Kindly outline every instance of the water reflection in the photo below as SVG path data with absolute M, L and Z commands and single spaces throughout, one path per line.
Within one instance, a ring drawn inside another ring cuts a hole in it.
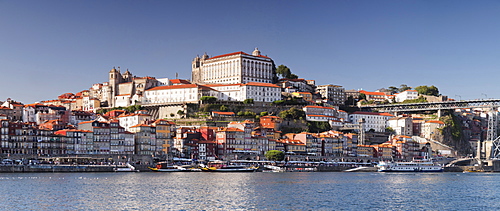
M 227 173 L 180 172 L 176 173 L 71 173 L 5 174 L 0 177 L 0 184 L 2 188 L 0 195 L 0 210 L 152 210 L 320 210 L 428 210 L 493 209 L 500 208 L 500 203 L 496 194 L 500 186 L 500 174 L 465 175 L 453 173 L 431 174 L 391 174 L 369 173 L 330 173 L 308 172 L 286 173 Z

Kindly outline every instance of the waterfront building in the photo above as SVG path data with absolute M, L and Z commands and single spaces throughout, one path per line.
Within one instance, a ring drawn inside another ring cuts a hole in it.
M 407 160 L 411 160 L 416 157 L 420 157 L 420 147 L 419 143 L 408 136 L 403 136 L 399 135 L 393 137 L 390 142 L 395 148 L 395 158 Z
M 93 133 L 92 131 L 72 129 L 65 129 L 54 132 L 55 135 L 59 135 L 61 143 L 63 143 L 63 148 L 66 154 L 76 155 L 83 154 L 93 154 Z
M 322 96 L 322 98 L 326 99 L 330 101 L 335 105 L 344 105 L 346 98 L 345 89 L 341 86 L 328 84 L 330 85 L 321 85 L 316 87 L 316 91 Z
M 78 128 L 79 130 L 83 130 L 92 131 L 93 133 L 93 143 L 92 152 L 89 154 L 110 154 L 111 148 L 110 142 L 111 136 L 111 131 L 110 124 L 107 122 L 101 122 L 97 121 L 93 120 L 95 121 L 90 121 L 82 122 L 78 124 Z
M 216 139 L 218 147 L 218 152 L 217 154 L 223 159 L 234 159 L 235 154 L 232 153 L 236 153 L 239 152 L 234 150 L 239 150 L 239 151 L 245 148 L 245 144 L 248 144 L 248 139 L 246 143 L 245 140 L 245 131 L 237 128 L 233 128 L 229 127 L 227 128 L 223 128 L 219 129 L 216 133 Z M 230 157 L 231 153 L 234 156 Z
M 373 146 L 369 145 L 357 145 L 357 156 L 360 157 L 366 157 L 373 158 L 376 154 L 375 148 Z
M 140 155 L 157 155 L 161 153 L 163 149 L 157 149 L 156 133 L 156 129 L 154 126 L 143 124 L 140 124 L 129 127 L 129 132 L 131 132 L 135 134 L 135 154 Z
M 375 145 L 374 145 L 377 154 L 375 155 L 381 160 L 390 160 L 394 158 L 396 154 L 396 150 L 395 146 L 390 143 L 381 143 L 383 144 Z
M 175 130 L 175 123 L 164 119 L 159 119 L 152 123 L 152 126 L 156 127 L 156 151 L 161 155 L 171 154 L 172 151 L 171 148 L 173 145 L 173 138 Z
M 206 84 L 234 84 L 241 83 L 245 84 L 249 82 L 272 83 L 276 75 L 274 68 L 274 63 L 272 59 L 266 56 L 262 55 L 260 51 L 256 48 L 251 55 L 243 52 L 237 52 L 210 57 L 206 53 L 201 57 L 198 56 L 192 60 L 192 75 L 191 80 L 193 83 Z

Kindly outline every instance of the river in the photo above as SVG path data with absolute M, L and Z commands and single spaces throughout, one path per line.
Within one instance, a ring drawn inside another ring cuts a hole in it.
M 0 174 L 0 210 L 500 210 L 500 174 L 496 173 L 354 173 L 330 172 L 239 173 L 176 172 L 172 173 L 149 172 L 139 173 L 8 173 Z

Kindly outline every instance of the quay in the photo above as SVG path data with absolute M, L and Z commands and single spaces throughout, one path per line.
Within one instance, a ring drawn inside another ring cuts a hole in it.
M 42 164 L 37 165 L 0 165 L 0 173 L 34 173 L 41 172 L 39 173 L 48 172 L 116 172 L 116 168 L 126 168 L 126 165 L 60 165 Z M 149 165 L 134 165 L 135 169 L 139 171 L 150 171 L 147 167 Z

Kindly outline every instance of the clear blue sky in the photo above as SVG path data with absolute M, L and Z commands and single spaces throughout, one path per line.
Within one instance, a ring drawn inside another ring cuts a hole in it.
M 370 91 L 385 87 L 406 84 L 413 87 L 421 85 L 436 85 L 442 94 L 457 99 L 500 98 L 500 1 L 364 1 L 360 0 L 296 1 L 160 1 L 60 0 L 29 1 L 0 0 L 0 101 L 10 98 L 26 103 L 54 99 L 62 93 L 71 92 L 75 93 L 90 88 L 92 84 L 106 82 L 110 68 L 121 66 L 122 71 L 129 69 L 134 75 L 175 78 L 175 72 L 182 78 L 190 79 L 191 59 L 206 52 L 211 56 L 240 51 L 251 53 L 255 47 L 274 60 L 277 65 L 284 64 L 302 78 L 316 80 L 317 85 L 328 84 L 342 85 L 347 89 L 362 89 Z

